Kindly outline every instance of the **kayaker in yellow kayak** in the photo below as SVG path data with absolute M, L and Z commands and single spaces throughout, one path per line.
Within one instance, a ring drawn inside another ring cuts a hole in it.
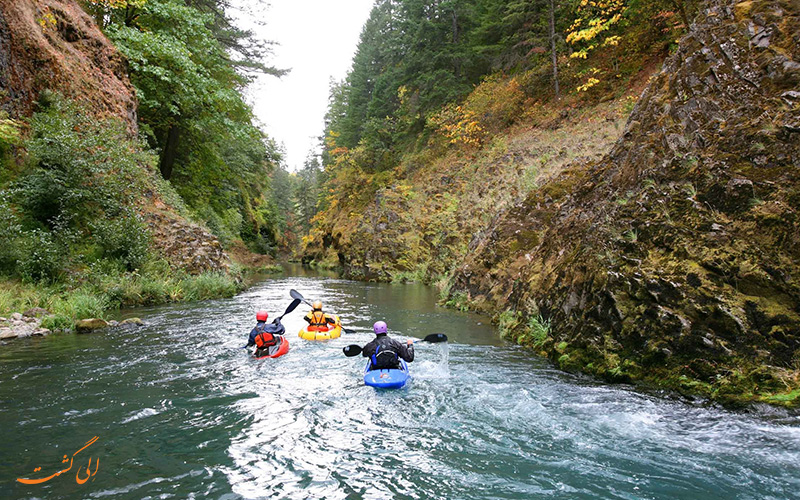
M 336 324 L 336 318 L 323 312 L 322 309 L 323 305 L 320 300 L 317 300 L 312 303 L 312 310 L 306 314 L 304 318 L 310 325 L 305 330 L 312 331 L 326 331 L 331 327 L 327 326 Z
M 290 290 L 290 295 L 293 299 L 302 301 L 312 307 L 312 311 L 305 315 L 304 319 L 308 322 L 308 326 L 303 327 L 299 332 L 298 336 L 306 340 L 326 340 L 339 338 L 344 330 L 338 316 L 326 314 L 322 310 L 322 302 L 317 300 L 312 303 L 304 299 L 300 293 L 295 290 Z

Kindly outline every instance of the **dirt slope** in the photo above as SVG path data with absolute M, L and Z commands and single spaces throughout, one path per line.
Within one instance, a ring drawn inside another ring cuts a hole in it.
M 0 0 L 0 105 L 14 118 L 29 116 L 42 89 L 55 89 L 67 96 L 87 104 L 101 116 L 113 116 L 124 120 L 132 131 L 136 130 L 136 101 L 133 89 L 128 79 L 125 60 L 101 32 L 89 15 L 84 12 L 76 2 L 67 0 Z

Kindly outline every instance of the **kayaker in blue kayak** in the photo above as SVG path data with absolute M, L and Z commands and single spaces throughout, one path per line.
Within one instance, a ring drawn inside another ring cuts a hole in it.
M 371 365 L 370 369 L 394 369 L 400 367 L 400 358 L 411 363 L 414 359 L 414 351 L 413 342 L 410 338 L 405 345 L 398 341 L 391 338 L 387 335 L 387 324 L 383 321 L 379 321 L 374 324 L 373 329 L 376 335 L 375 339 L 364 346 L 362 350 L 362 356 L 371 358 Z
M 268 313 L 262 310 L 257 312 L 257 324 L 250 333 L 248 343 L 246 347 L 256 346 L 255 356 L 260 357 L 273 354 L 279 348 L 281 339 L 280 336 L 285 334 L 285 328 L 281 323 L 279 317 L 271 324 L 267 324 Z

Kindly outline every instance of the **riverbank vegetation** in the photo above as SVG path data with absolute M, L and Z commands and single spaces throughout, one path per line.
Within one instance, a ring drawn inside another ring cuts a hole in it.
M 41 326 L 49 329 L 70 330 L 77 320 L 87 318 L 104 318 L 121 308 L 177 302 L 184 302 L 223 297 L 231 297 L 244 288 L 241 272 L 230 273 L 212 272 L 195 275 L 173 270 L 162 261 L 152 263 L 142 270 L 131 273 L 117 273 L 105 274 L 95 271 L 83 277 L 80 283 L 57 283 L 43 285 L 10 280 L 0 282 L 0 316 L 8 317 L 12 312 L 23 312 L 32 308 L 45 308 L 50 314 L 43 319 Z
M 182 0 L 157 0 L 110 2 L 103 0 L 89 0 L 87 6 L 107 35 L 128 61 L 130 78 L 139 100 L 138 115 L 139 126 L 149 148 L 158 153 L 158 172 L 182 198 L 194 220 L 204 223 L 225 245 L 239 239 L 254 251 L 262 253 L 274 251 L 280 231 L 279 211 L 270 198 L 270 173 L 280 164 L 281 156 L 275 143 L 255 126 L 251 109 L 244 101 L 242 91 L 256 73 L 280 76 L 284 72 L 268 65 L 269 44 L 247 31 L 237 28 L 226 9 L 228 2 L 217 0 L 186 2 Z
M 86 317 L 102 317 L 107 309 L 138 305 L 230 295 L 239 290 L 240 271 L 229 273 L 213 271 L 194 275 L 169 265 L 151 246 L 148 227 L 142 214 L 148 209 L 148 199 L 168 200 L 172 206 L 185 211 L 179 195 L 155 173 L 155 155 L 126 133 L 121 123 L 112 119 L 98 121 L 77 104 L 52 93 L 43 93 L 38 112 L 30 119 L 25 137 L 20 134 L 5 146 L 14 144 L 22 148 L 17 156 L 7 156 L 3 171 L 5 188 L 0 203 L 0 273 L 3 283 L 0 294 L 0 315 L 33 307 L 43 307 L 55 314 L 44 323 L 63 328 L 72 321 Z
M 268 65 L 269 43 L 235 26 L 226 1 L 185 2 L 181 0 L 79 0 L 115 46 L 105 48 L 106 54 L 117 49 L 125 56 L 125 64 L 109 69 L 122 83 L 94 89 L 88 79 L 77 94 L 53 72 L 39 76 L 31 115 L 0 116 L 0 315 L 40 306 L 54 313 L 44 323 L 61 328 L 87 316 L 102 317 L 107 310 L 129 306 L 231 295 L 242 288 L 244 269 L 237 263 L 231 265 L 222 249 L 227 248 L 247 266 L 273 270 L 274 260 L 256 255 L 276 256 L 291 231 L 279 205 L 284 195 L 273 190 L 271 179 L 285 172 L 280 169 L 281 155 L 275 143 L 259 129 L 241 93 L 255 74 L 281 75 L 282 71 Z M 21 25 L 32 12 L 36 16 L 34 42 L 14 48 L 31 58 L 35 51 L 65 50 L 56 56 L 78 61 L 87 75 L 103 74 L 105 59 L 74 56 L 108 42 L 100 36 L 85 48 L 82 41 L 88 38 L 85 14 L 74 6 L 38 8 L 21 7 L 9 29 L 30 29 Z M 102 105 L 109 91 L 132 94 L 110 97 L 139 105 L 126 115 L 110 113 Z M 11 92 L 0 95 L 2 103 L 21 109 Z M 57 91 L 61 87 L 70 89 L 70 97 Z

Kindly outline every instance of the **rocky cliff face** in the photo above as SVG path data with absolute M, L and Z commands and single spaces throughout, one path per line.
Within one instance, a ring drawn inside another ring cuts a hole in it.
M 191 274 L 198 274 L 208 271 L 227 271 L 229 267 L 229 260 L 218 239 L 202 228 L 168 212 L 162 211 L 150 211 L 147 216 L 147 223 L 149 227 L 153 243 L 163 257 L 169 262 L 172 267 L 184 269 Z
M 69 0 L 0 0 L 0 106 L 14 118 L 30 116 L 40 91 L 47 89 L 58 90 L 66 96 L 86 104 L 101 116 L 113 116 L 124 120 L 132 131 L 136 130 L 136 101 L 133 89 L 128 79 L 125 60 L 101 32 L 91 17 L 84 12 L 76 2 Z
M 731 2 L 711 0 L 663 68 L 642 95 L 621 138 L 602 162 L 575 164 L 530 195 L 494 225 L 488 233 L 472 243 L 470 256 L 456 274 L 454 290 L 468 294 L 474 305 L 487 311 L 516 311 L 514 337 L 549 355 L 565 369 L 580 369 L 614 380 L 646 379 L 660 385 L 728 400 L 751 399 L 797 404 L 800 385 L 800 107 L 800 5 L 796 0 Z M 538 314 L 552 322 L 550 336 L 534 335 L 523 325 Z

